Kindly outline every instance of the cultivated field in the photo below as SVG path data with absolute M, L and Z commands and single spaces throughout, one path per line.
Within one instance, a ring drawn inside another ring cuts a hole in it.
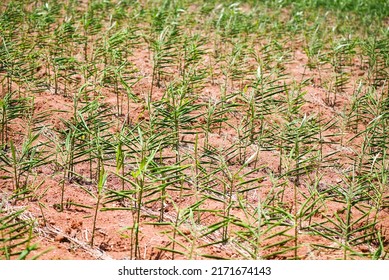
M 389 2 L 385 0 L 269 0 L 265 1 L 177 0 L 82 0 L 2 0 L 0 8 L 0 259 L 363 259 L 389 259 Z

